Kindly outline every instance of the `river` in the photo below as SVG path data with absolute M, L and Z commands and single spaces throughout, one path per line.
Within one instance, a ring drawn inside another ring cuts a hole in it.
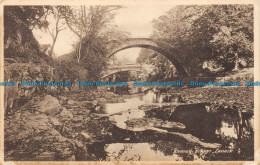
M 114 122 L 119 131 L 123 130 L 127 132 L 117 141 L 109 142 L 100 142 L 87 146 L 100 160 L 109 160 L 113 161 L 118 160 L 124 161 L 135 160 L 147 161 L 162 160 L 175 160 L 232 160 L 247 159 L 251 161 L 253 153 L 253 141 L 254 137 L 253 122 L 253 116 L 246 113 L 240 113 L 235 109 L 218 109 L 218 111 L 212 111 L 210 103 L 203 103 L 189 104 L 182 101 L 179 94 L 154 92 L 152 90 L 140 95 L 125 96 L 124 102 L 116 103 L 108 103 L 104 105 L 103 113 L 108 115 L 110 120 Z M 103 152 L 97 152 L 90 149 L 98 147 Z

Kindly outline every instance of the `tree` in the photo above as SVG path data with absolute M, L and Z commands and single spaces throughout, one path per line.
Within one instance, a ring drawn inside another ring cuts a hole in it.
M 196 75 L 199 73 L 204 72 L 203 63 L 212 60 L 222 67 L 224 67 L 226 72 L 232 70 L 238 60 L 243 58 L 247 62 L 247 66 L 252 63 L 253 55 L 253 5 L 202 5 L 204 6 L 190 5 L 185 6 L 181 5 L 172 9 L 158 19 L 153 20 L 153 24 L 154 30 L 153 37 L 158 44 L 165 49 L 175 54 L 191 75 Z
M 110 24 L 112 20 L 113 20 L 116 13 L 115 11 L 121 8 L 121 6 L 90 6 L 88 7 L 84 6 L 80 6 L 80 8 L 74 8 L 67 6 L 66 5 L 63 9 L 64 16 L 67 24 L 71 31 L 75 33 L 75 34 L 79 39 L 77 51 L 77 57 L 78 63 L 86 58 L 90 51 L 90 49 L 94 48 L 95 49 L 93 46 L 94 41 L 102 35 L 102 31 L 106 30 Z
M 208 6 L 201 17 L 194 21 L 193 26 L 193 30 L 191 34 L 194 35 L 198 32 L 195 31 L 200 31 L 204 35 L 198 35 L 194 38 L 194 42 L 209 47 L 211 50 L 211 58 L 215 60 L 218 64 L 222 65 L 225 69 L 225 71 L 229 71 L 233 69 L 237 61 L 242 58 L 246 60 L 248 64 L 252 62 L 253 56 L 253 5 L 214 5 L 212 6 Z
M 116 11 L 122 7 L 120 6 L 80 6 L 79 8 L 66 6 L 63 6 L 62 13 L 65 19 L 67 25 L 72 32 L 78 37 L 78 41 L 75 45 L 75 58 L 77 62 L 78 66 L 84 67 L 88 72 L 88 80 L 95 80 L 99 79 L 101 71 L 105 69 L 107 64 L 106 56 L 113 43 L 112 41 L 116 40 L 126 38 L 126 34 L 118 30 L 117 31 L 117 26 L 113 25 L 113 20 L 116 14 Z
M 144 72 L 149 75 L 142 75 L 153 81 L 161 80 L 160 81 L 165 80 L 163 81 L 173 80 L 177 75 L 175 66 L 165 57 L 152 50 L 148 49 L 142 49 L 138 58 L 137 59 L 137 63 L 142 64 L 147 64 L 153 66 L 152 70 L 150 72 L 146 71 Z
M 54 48 L 59 32 L 61 32 L 61 31 L 66 29 L 65 24 L 66 23 L 61 21 L 63 21 L 63 16 L 61 12 L 60 6 L 55 6 L 55 8 L 54 6 L 50 12 L 52 15 L 55 21 L 55 24 L 53 28 L 51 30 L 50 26 L 51 25 L 47 26 L 47 30 L 50 35 L 51 35 L 52 39 L 52 43 L 50 51 L 50 56 L 53 56 L 53 52 Z M 46 17 L 48 16 L 47 14 Z
M 25 62 L 40 62 L 39 55 L 41 55 L 38 41 L 34 37 L 32 33 L 32 29 L 37 28 L 45 28 L 48 24 L 44 19 L 46 14 L 50 7 L 46 6 L 4 6 L 4 44 L 5 58 L 14 58 L 18 61 Z M 44 55 L 40 56 L 43 57 Z

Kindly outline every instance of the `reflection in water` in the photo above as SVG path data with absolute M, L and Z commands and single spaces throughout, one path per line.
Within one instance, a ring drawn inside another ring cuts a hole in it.
M 172 102 L 176 102 L 176 104 L 179 100 L 180 96 L 178 96 L 171 94 L 167 94 L 155 93 L 152 91 L 148 91 L 143 95 L 139 95 L 139 96 L 128 99 L 125 99 L 124 102 L 120 103 L 107 103 L 103 109 L 104 113 L 108 114 L 112 114 L 128 110 L 129 109 L 136 108 L 141 105 L 152 103 L 157 103 Z
M 221 123 L 216 129 L 216 134 L 221 137 L 227 137 L 241 140 L 242 138 L 252 136 L 253 134 L 253 117 L 247 113 L 243 112 L 244 113 L 239 113 L 238 111 L 237 115 L 232 114 L 225 112 L 227 113 L 219 113 L 218 116 L 218 120 L 222 122 Z
M 107 152 L 108 153 L 107 160 L 112 161 L 124 160 L 125 161 L 175 161 L 182 160 L 181 156 L 177 155 L 178 154 L 170 155 L 166 155 L 162 152 L 160 151 L 154 152 L 156 151 L 152 150 L 152 144 L 144 143 L 113 143 L 115 144 L 111 144 L 107 145 L 106 149 L 105 149 Z
M 220 127 L 216 130 L 216 134 L 218 135 L 225 136 L 233 138 L 238 139 L 238 137 L 237 133 L 238 133 L 236 129 L 234 124 L 223 121 L 221 121 L 221 127 Z
M 125 99 L 125 101 L 121 103 L 107 103 L 104 108 L 104 113 L 109 114 L 117 113 L 120 112 L 125 111 L 129 109 L 136 108 L 141 105 L 145 104 L 146 103 L 139 98 L 140 97 L 134 97 L 136 98 Z
M 160 93 L 156 93 L 156 95 L 154 92 L 150 91 L 149 90 L 146 94 L 141 96 L 140 98 L 143 102 L 144 100 L 144 103 L 161 103 L 163 102 L 163 98 L 161 94 Z
M 156 94 L 151 91 L 149 91 L 144 95 L 143 95 L 128 99 L 125 99 L 124 102 L 120 103 L 107 103 L 104 108 L 104 113 L 111 114 L 120 112 L 125 111 L 129 109 L 137 108 L 138 106 L 143 105 L 149 103 L 158 103 L 160 99 L 161 101 L 159 94 Z
M 137 109 L 130 109 L 132 110 L 125 113 L 117 115 L 114 115 L 110 117 L 110 120 L 115 121 L 117 126 L 118 127 L 123 129 L 127 129 L 126 121 L 127 121 L 131 119 L 135 119 L 142 118 L 145 116 L 145 112 L 143 111 L 141 111 Z

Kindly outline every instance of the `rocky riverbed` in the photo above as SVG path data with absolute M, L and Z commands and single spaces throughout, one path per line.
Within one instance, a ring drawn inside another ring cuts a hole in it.
M 213 135 L 208 140 L 207 137 L 200 136 L 204 133 L 198 132 L 199 128 L 202 128 L 198 121 L 203 120 L 202 124 L 209 124 L 210 121 L 216 121 L 220 119 L 211 114 L 217 111 L 230 112 L 242 112 L 251 118 L 253 115 L 253 88 L 246 87 L 236 88 L 199 88 L 176 90 L 174 92 L 181 96 L 184 106 L 171 105 L 171 103 L 159 105 L 142 105 L 125 111 L 112 114 L 103 113 L 103 107 L 108 103 L 115 103 L 122 102 L 126 96 L 120 96 L 103 90 L 97 91 L 75 91 L 62 96 L 40 95 L 36 95 L 22 106 L 18 108 L 11 114 L 5 117 L 5 160 L 118 160 L 109 155 L 109 151 L 105 148 L 109 148 L 118 143 L 123 144 L 127 143 L 126 148 L 128 148 L 130 143 L 138 144 L 150 142 L 149 146 L 157 145 L 163 153 L 167 153 L 162 145 L 171 144 L 177 139 L 179 148 L 196 151 L 198 149 L 232 149 L 233 154 L 228 154 L 229 158 L 211 153 L 210 155 L 197 154 L 197 158 L 205 160 L 210 157 L 216 160 L 223 158 L 226 159 L 232 159 L 238 155 L 241 159 L 248 158 L 252 155 L 252 145 L 250 142 L 246 148 L 242 144 L 252 140 L 252 130 L 249 124 L 249 118 L 242 120 L 239 114 L 235 117 L 238 122 L 245 122 L 245 126 L 241 127 L 243 131 L 235 137 L 223 135 L 222 127 L 217 127 L 211 122 L 211 129 L 201 129 L 206 135 Z M 190 160 L 195 159 L 186 154 L 181 156 L 181 160 Z M 186 114 L 185 120 L 179 117 Z M 189 105 L 194 105 L 192 109 Z M 182 112 L 187 110 L 187 114 Z M 199 105 L 203 102 L 203 106 Z M 215 133 L 219 131 L 219 135 Z M 227 115 L 225 120 L 228 120 Z

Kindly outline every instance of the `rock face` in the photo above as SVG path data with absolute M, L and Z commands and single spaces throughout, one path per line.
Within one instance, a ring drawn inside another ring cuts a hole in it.
M 72 160 L 76 149 L 74 142 L 70 139 L 62 136 L 59 131 L 61 126 L 61 122 L 57 119 L 47 115 L 43 114 L 36 114 L 28 112 L 21 113 L 16 113 L 12 119 L 5 121 L 5 143 L 6 149 L 10 149 L 6 152 L 8 160 L 40 160 L 44 161 L 51 160 Z M 26 153 L 26 155 L 23 154 Z
M 4 99 L 4 105 L 5 113 L 9 111 L 10 112 L 11 112 L 13 108 L 14 100 L 19 98 L 18 86 L 12 86 L 8 87 L 5 87 L 4 92 L 5 90 Z
M 56 98 L 51 96 L 52 95 L 46 95 L 43 100 L 36 104 L 36 107 L 38 107 L 38 111 L 42 112 L 48 115 L 53 116 L 59 113 L 61 109 L 61 106 L 59 102 Z
M 73 104 L 67 104 L 68 100 L 74 100 L 66 97 L 59 97 L 60 101 L 51 95 L 47 95 L 44 97 L 34 97 L 23 106 L 22 106 L 11 116 L 6 118 L 4 123 L 5 133 L 5 160 L 17 160 L 32 161 L 30 160 L 47 161 L 60 160 L 64 161 L 87 160 L 89 155 L 87 154 L 85 146 L 82 142 L 88 143 L 92 140 L 91 136 L 97 132 L 102 136 L 102 126 L 93 129 L 93 134 L 89 134 L 87 131 L 83 132 L 85 128 L 84 121 L 88 120 L 89 113 L 88 109 L 83 108 L 86 103 L 80 103 L 73 101 Z
M 24 105 L 24 103 L 30 100 L 35 97 L 38 93 L 43 93 L 41 92 L 45 90 L 45 87 L 41 86 L 42 87 L 30 86 L 23 86 L 19 83 L 19 87 L 17 83 L 22 81 L 26 82 L 37 81 L 50 81 L 45 77 L 49 77 L 49 73 L 48 71 L 49 65 L 45 64 L 38 64 L 36 65 L 32 63 L 22 63 L 18 61 L 20 60 L 11 59 L 13 60 L 9 59 L 14 62 L 5 65 L 4 76 L 4 81 L 7 82 L 16 82 L 15 86 L 10 86 L 6 88 L 5 89 L 5 94 L 4 99 L 5 97 L 4 105 L 7 112 L 12 112 L 10 111 L 16 112 L 17 108 Z M 23 46 L 18 46 L 23 49 L 25 47 Z M 39 56 L 38 55 L 37 60 L 39 63 Z

